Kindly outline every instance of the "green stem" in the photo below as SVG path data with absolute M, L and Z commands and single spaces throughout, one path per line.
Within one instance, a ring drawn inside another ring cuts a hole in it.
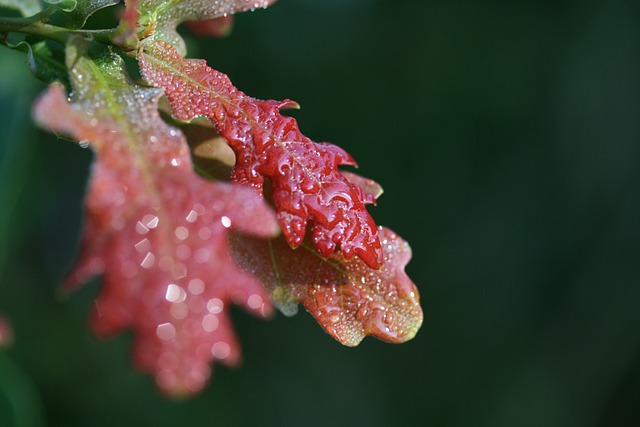
M 63 28 L 43 23 L 39 21 L 33 21 L 34 17 L 26 18 L 16 18 L 0 17 L 0 33 L 17 32 L 21 33 L 41 36 L 65 44 L 70 36 L 71 32 Z
M 116 32 L 117 28 L 112 29 L 100 30 L 78 30 L 70 31 L 69 34 L 76 34 L 83 35 L 90 38 L 95 41 L 109 45 L 117 46 L 115 43 L 113 38 Z
M 38 19 L 34 19 L 40 14 L 27 18 L 14 18 L 0 17 L 0 34 L 12 32 L 41 36 L 58 42 L 65 45 L 71 36 L 75 34 L 82 35 L 96 41 L 110 45 L 114 44 L 113 36 L 114 36 L 116 29 L 100 30 L 69 30 L 65 28 L 43 23 Z M 44 10 L 42 13 L 48 12 Z

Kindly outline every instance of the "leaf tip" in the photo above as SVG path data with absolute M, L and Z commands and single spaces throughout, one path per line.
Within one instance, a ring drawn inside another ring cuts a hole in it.
M 66 108 L 67 101 L 66 103 L 67 95 L 65 90 L 61 83 L 53 83 L 44 93 L 36 99 L 32 110 L 32 114 L 36 122 L 43 126 L 49 126 L 50 120 L 49 121 L 50 112 L 60 108 Z
M 300 104 L 294 101 L 290 100 L 285 100 L 280 103 L 279 102 L 278 109 L 281 110 L 297 110 L 301 109 L 301 108 Z

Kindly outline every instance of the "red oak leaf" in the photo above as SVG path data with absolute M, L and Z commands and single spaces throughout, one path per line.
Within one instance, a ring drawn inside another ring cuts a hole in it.
M 284 236 L 292 247 L 298 247 L 303 241 L 309 221 L 311 225 L 311 237 L 320 254 L 328 258 L 338 246 L 346 260 L 356 255 L 372 268 L 381 266 L 382 253 L 376 225 L 366 209 L 364 204 L 375 203 L 375 198 L 347 179 L 338 169 L 338 165 L 355 165 L 354 161 L 343 149 L 327 143 L 315 143 L 301 133 L 295 119 L 280 114 L 278 110 L 298 105 L 291 101 L 262 101 L 249 97 L 235 88 L 227 76 L 208 67 L 204 60 L 185 60 L 168 42 L 144 41 L 139 56 L 141 71 L 147 81 L 165 90 L 176 118 L 186 121 L 202 116 L 208 117 L 236 154 L 236 163 L 233 173 L 233 180 L 238 183 L 249 184 L 262 195 L 265 177 L 270 180 L 273 200 Z
M 234 253 L 242 266 L 261 279 L 268 289 L 274 302 L 283 313 L 291 316 L 297 312 L 297 303 L 302 303 L 328 333 L 343 344 L 350 346 L 358 345 L 365 336 L 370 335 L 388 342 L 399 343 L 412 339 L 422 324 L 423 315 L 419 302 L 418 290 L 403 270 L 411 257 L 411 249 L 405 241 L 388 229 L 380 228 L 384 261 L 380 270 L 373 270 L 357 259 L 345 260 L 339 252 L 326 259 L 320 257 L 311 246 L 304 245 L 294 252 L 282 238 L 268 241 L 238 236 L 234 240 Z
M 124 0 L 125 4 L 125 8 L 120 18 L 120 22 L 135 30 L 139 16 L 138 4 L 138 0 Z
M 227 236 L 230 228 L 262 237 L 276 235 L 278 226 L 272 211 L 252 190 L 229 184 L 206 181 L 193 172 L 187 144 L 179 130 L 165 124 L 158 114 L 157 103 L 161 91 L 135 85 L 124 76 L 122 59 L 112 53 L 93 59 L 74 53 L 72 47 L 70 60 L 74 99 L 70 104 L 61 86 L 53 86 L 37 103 L 34 110 L 37 120 L 45 126 L 88 143 L 97 153 L 86 201 L 87 219 L 79 261 L 69 279 L 71 286 L 103 273 L 103 284 L 92 314 L 92 328 L 100 335 L 111 334 L 129 327 L 135 334 L 134 357 L 139 368 L 153 374 L 160 388 L 168 394 L 189 394 L 199 391 L 209 379 L 211 360 L 236 363 L 241 355 L 226 310 L 230 302 L 240 304 L 261 317 L 269 313 L 268 296 L 259 282 L 238 267 L 228 251 Z
M 234 18 L 233 14 L 212 19 L 195 21 L 188 21 L 184 23 L 194 35 L 204 37 L 204 36 L 219 37 L 223 37 L 227 36 L 231 33 L 233 26 Z

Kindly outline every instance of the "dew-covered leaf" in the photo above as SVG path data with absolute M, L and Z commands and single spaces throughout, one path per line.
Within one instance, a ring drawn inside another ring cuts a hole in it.
M 39 0 L 0 0 L 0 7 L 5 7 L 11 9 L 16 10 L 26 17 L 34 15 L 42 10 Z
M 227 242 L 229 229 L 264 237 L 277 234 L 278 226 L 272 211 L 251 189 L 205 180 L 193 172 L 188 146 L 180 130 L 166 124 L 159 115 L 157 105 L 161 90 L 135 85 L 125 76 L 122 58 L 110 52 L 85 54 L 72 43 L 67 49 L 73 89 L 72 103 L 60 85 L 55 85 L 35 104 L 35 117 L 43 126 L 88 144 L 96 154 L 86 201 L 86 221 L 79 259 L 66 284 L 72 288 L 96 275 L 103 274 L 103 283 L 92 313 L 91 326 L 98 335 L 109 335 L 129 327 L 134 333 L 134 358 L 138 367 L 153 374 L 160 388 L 170 395 L 194 394 L 203 387 L 210 375 L 210 362 L 236 363 L 241 355 L 230 322 L 227 305 L 234 302 L 261 316 L 269 314 L 268 296 L 257 280 L 238 267 L 230 254 Z
M 365 204 L 375 203 L 374 195 L 352 183 L 337 169 L 341 165 L 356 165 L 351 156 L 339 147 L 326 143 L 315 143 L 301 133 L 294 118 L 281 115 L 279 109 L 297 107 L 293 101 L 262 101 L 249 97 L 234 87 L 227 76 L 207 66 L 205 61 L 185 59 L 167 42 L 145 41 L 138 57 L 143 76 L 155 86 L 163 88 L 178 119 L 188 121 L 200 116 L 207 117 L 235 152 L 236 164 L 233 173 L 233 181 L 250 185 L 262 195 L 265 178 L 269 180 L 279 222 L 289 245 L 296 248 L 302 243 L 310 223 L 311 238 L 319 252 L 326 258 L 339 248 L 347 260 L 357 254 L 369 267 L 379 268 L 382 256 L 377 227 L 366 209 Z
M 139 0 L 138 8 L 140 13 L 139 23 L 142 28 L 151 28 L 153 33 L 152 38 L 156 40 L 162 40 L 171 44 L 182 54 L 187 54 L 184 42 L 175 30 L 178 25 L 186 21 L 197 21 L 208 20 L 235 14 L 233 13 L 265 8 L 277 0 Z
M 351 183 L 359 187 L 364 193 L 370 195 L 375 201 L 383 194 L 383 190 L 380 184 L 373 180 L 368 178 L 366 178 L 352 172 L 345 171 L 341 171 L 341 174 Z
M 297 313 L 297 304 L 302 303 L 328 333 L 344 345 L 356 346 L 367 334 L 389 342 L 400 343 L 412 339 L 422 324 L 422 312 L 417 288 L 403 270 L 411 257 L 411 249 L 405 241 L 388 229 L 380 228 L 384 260 L 380 270 L 372 270 L 359 259 L 346 260 L 338 252 L 327 259 L 321 258 L 309 244 L 293 250 L 280 238 L 268 241 L 238 236 L 234 238 L 234 253 L 242 266 L 262 280 L 269 292 L 275 305 L 287 316 Z
M 55 81 L 60 81 L 67 84 L 68 78 L 66 67 L 64 64 L 64 52 L 56 43 L 52 43 L 29 36 L 26 40 L 13 44 L 9 41 L 0 39 L 0 43 L 10 48 L 23 52 L 27 55 L 27 63 L 30 71 L 36 78 L 46 83 L 51 83 Z

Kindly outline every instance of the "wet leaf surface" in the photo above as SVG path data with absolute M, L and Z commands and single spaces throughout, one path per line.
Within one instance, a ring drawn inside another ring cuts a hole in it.
M 282 238 L 268 241 L 237 236 L 234 241 L 234 252 L 244 268 L 259 277 L 268 289 L 276 306 L 286 315 L 296 314 L 298 303 L 302 303 L 328 333 L 343 344 L 350 346 L 358 345 L 365 336 L 370 335 L 388 342 L 399 343 L 412 339 L 422 324 L 423 317 L 417 288 L 405 273 L 404 268 L 411 258 L 411 249 L 405 241 L 388 229 L 380 228 L 384 260 L 381 270 L 373 270 L 358 259 L 345 260 L 338 252 L 326 260 L 316 253 L 313 247 L 305 244 L 295 250 L 291 249 Z
M 123 73 L 123 62 L 118 56 L 108 53 L 92 59 L 69 47 L 74 92 L 71 104 L 61 86 L 53 86 L 35 105 L 35 116 L 44 126 L 86 142 L 96 153 L 86 204 L 87 216 L 80 258 L 69 278 L 68 286 L 75 286 L 98 274 L 103 274 L 103 284 L 92 314 L 92 327 L 97 334 L 108 335 L 129 327 L 135 333 L 134 356 L 138 366 L 154 375 L 160 388 L 170 394 L 189 394 L 199 391 L 210 377 L 210 361 L 217 360 L 233 365 L 240 359 L 240 350 L 232 330 L 227 312 L 228 304 L 236 302 L 261 317 L 270 313 L 268 298 L 260 283 L 236 266 L 228 251 L 227 233 L 233 229 L 265 237 L 278 232 L 273 211 L 249 189 L 203 179 L 193 172 L 187 144 L 179 130 L 165 124 L 158 114 L 157 103 L 161 91 L 134 85 Z
M 234 87 L 227 76 L 207 66 L 205 61 L 184 59 L 172 46 L 164 42 L 145 42 L 139 58 L 142 74 L 152 84 L 165 90 L 177 119 L 188 121 L 201 116 L 207 117 L 236 153 L 236 163 L 233 173 L 234 182 L 251 185 L 261 195 L 265 179 L 270 180 L 273 200 L 284 236 L 292 247 L 298 247 L 302 242 L 310 222 L 310 233 L 315 246 L 324 257 L 329 257 L 338 247 L 347 260 L 356 255 L 372 268 L 380 267 L 382 254 L 376 225 L 364 206 L 375 202 L 375 197 L 349 181 L 337 168 L 341 165 L 356 165 L 351 156 L 339 147 L 326 143 L 315 143 L 301 133 L 295 119 L 280 114 L 280 109 L 298 106 L 292 101 L 262 101 L 249 97 Z

